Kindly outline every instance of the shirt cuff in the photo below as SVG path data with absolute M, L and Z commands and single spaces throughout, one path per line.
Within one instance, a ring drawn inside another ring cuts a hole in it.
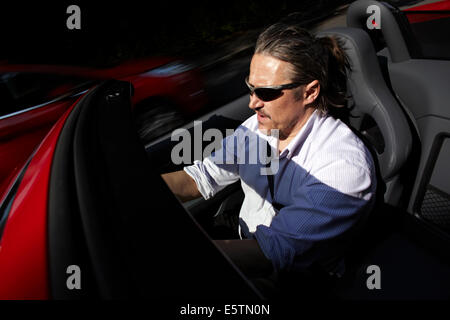
M 184 170 L 195 182 L 199 191 L 205 200 L 210 199 L 216 193 L 217 185 L 207 172 L 205 167 L 201 160 L 195 160 L 193 165 L 185 167 L 184 166 Z

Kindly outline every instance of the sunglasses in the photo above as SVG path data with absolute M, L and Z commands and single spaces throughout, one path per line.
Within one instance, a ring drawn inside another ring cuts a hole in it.
M 253 87 L 248 81 L 249 77 L 248 76 L 245 78 L 245 82 L 248 87 L 250 91 L 250 95 L 256 94 L 257 97 L 261 100 L 265 102 L 268 102 L 274 100 L 278 98 L 282 95 L 282 90 L 291 89 L 295 88 L 301 85 L 301 83 L 293 83 L 275 86 Z

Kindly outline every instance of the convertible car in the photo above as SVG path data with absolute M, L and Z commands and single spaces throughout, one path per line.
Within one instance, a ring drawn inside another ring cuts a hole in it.
M 127 81 L 110 80 L 93 84 L 78 94 L 76 100 L 59 118 L 39 145 L 12 177 L 0 198 L 0 299 L 105 299 L 134 298 L 173 299 L 177 301 L 250 301 L 259 301 L 270 296 L 245 276 L 220 248 L 215 245 L 207 231 L 214 218 L 232 211 L 242 200 L 242 190 L 238 184 L 230 185 L 209 201 L 201 199 L 181 204 L 161 179 L 159 174 L 181 168 L 169 159 L 174 142 L 167 135 L 143 144 L 134 125 L 132 111 L 133 99 L 142 95 L 142 88 Z M 386 3 L 368 0 L 358 0 L 349 6 L 346 13 L 346 26 L 318 31 L 317 36 L 331 35 L 342 39 L 353 66 L 348 79 L 351 111 L 350 124 L 363 137 L 376 159 L 380 181 L 379 202 L 369 218 L 364 229 L 348 250 L 347 271 L 342 278 L 332 278 L 311 288 L 304 296 L 318 299 L 355 300 L 450 299 L 450 174 L 447 168 L 450 155 L 450 131 L 449 98 L 450 61 L 427 56 L 427 51 L 414 35 L 412 26 L 403 12 Z M 198 119 L 203 121 L 203 128 L 233 129 L 252 114 L 248 107 L 249 97 L 245 95 Z M 368 9 L 372 4 L 380 8 L 381 28 L 367 29 Z M 294 291 L 279 293 L 294 299 L 306 288 L 300 286 Z M 374 269 L 377 274 L 377 285 L 371 285 Z M 187 129 L 194 130 L 193 125 L 186 125 Z

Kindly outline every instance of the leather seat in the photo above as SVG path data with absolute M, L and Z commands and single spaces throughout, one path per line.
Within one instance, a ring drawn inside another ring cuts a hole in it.
M 342 27 L 319 32 L 316 36 L 334 36 L 341 40 L 350 60 L 351 70 L 348 76 L 348 90 L 351 95 L 350 103 L 353 107 L 349 123 L 368 140 L 376 152 L 381 176 L 386 185 L 386 191 L 384 195 L 385 202 L 392 205 L 398 205 L 401 197 L 403 188 L 400 178 L 401 169 L 406 163 L 411 152 L 412 144 L 412 135 L 410 127 L 404 112 L 387 86 L 382 74 L 375 50 L 370 37 L 366 32 L 358 28 Z

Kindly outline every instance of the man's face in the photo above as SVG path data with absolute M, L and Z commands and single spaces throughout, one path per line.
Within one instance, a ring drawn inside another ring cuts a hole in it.
M 299 124 L 305 116 L 305 109 L 302 91 L 304 86 L 301 86 L 296 88 L 283 90 L 281 96 L 271 101 L 265 102 L 258 98 L 255 94 L 251 95 L 250 100 L 249 107 L 257 113 L 258 122 L 260 130 L 264 130 L 279 129 L 280 138 L 289 136 Z M 274 86 L 292 83 L 291 75 L 292 65 L 268 55 L 255 54 L 252 59 L 250 66 L 250 72 L 248 81 L 253 87 Z

